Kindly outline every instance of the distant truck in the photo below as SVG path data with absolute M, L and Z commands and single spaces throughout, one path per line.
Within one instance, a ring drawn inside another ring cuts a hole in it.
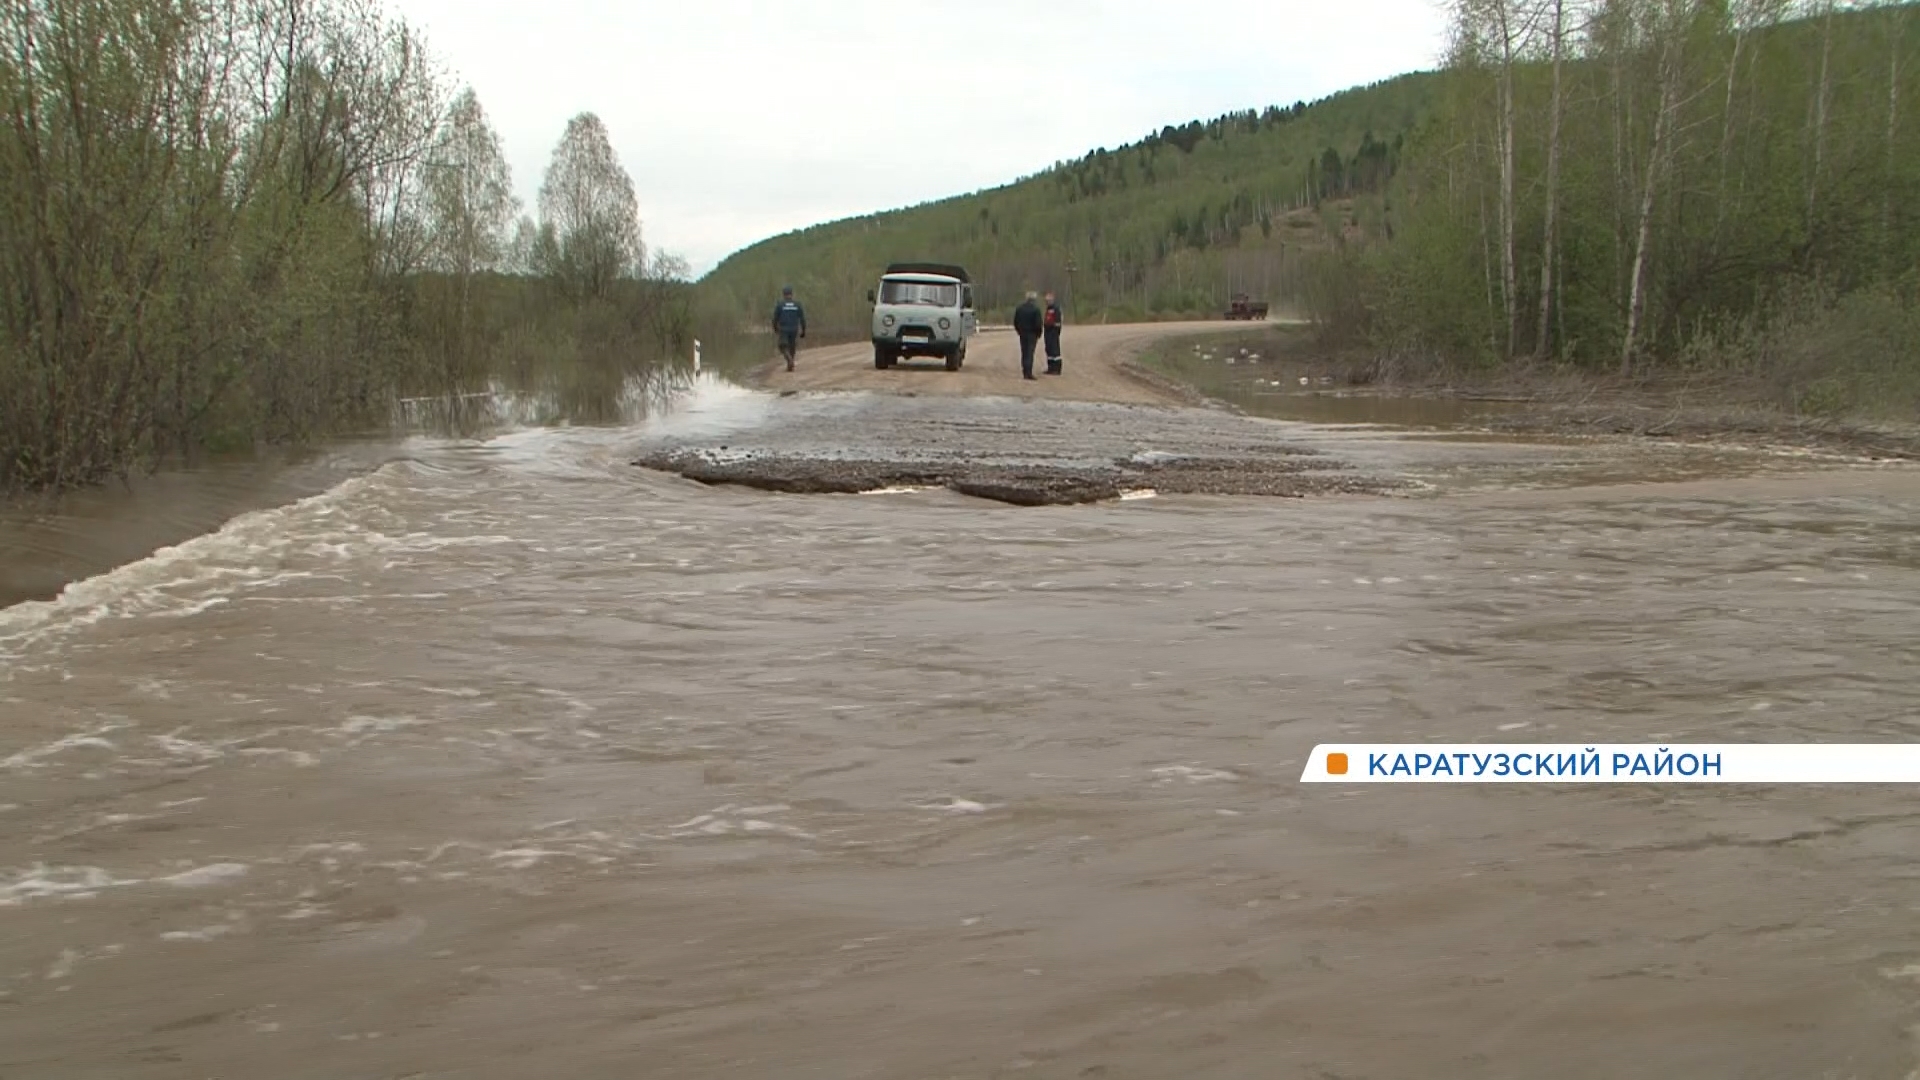
M 871 331 L 875 369 L 888 370 L 903 358 L 936 357 L 944 360 L 947 371 L 960 371 L 966 355 L 968 341 L 979 329 L 970 279 L 965 269 L 957 265 L 933 263 L 893 263 L 888 266 L 875 290 L 868 291 L 868 301 L 872 304 Z
M 1264 320 L 1268 318 L 1269 306 L 1268 302 L 1251 300 L 1246 294 L 1236 294 L 1224 314 L 1225 320 Z

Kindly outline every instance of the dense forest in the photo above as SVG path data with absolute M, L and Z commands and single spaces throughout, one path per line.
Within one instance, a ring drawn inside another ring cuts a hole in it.
M 1003 316 L 1029 287 L 1058 290 L 1073 317 L 1113 320 L 1214 313 L 1234 290 L 1279 297 L 1303 295 L 1303 256 L 1356 229 L 1380 226 L 1385 193 L 1407 138 L 1429 114 L 1436 99 L 1436 75 L 1414 74 L 1307 104 L 1268 107 L 1165 128 L 1125 147 L 1103 148 L 1000 188 L 914 207 L 826 224 L 767 240 L 733 254 L 701 281 L 705 293 L 755 318 L 783 284 L 794 284 L 822 325 L 856 335 L 865 328 L 864 294 L 886 263 L 907 258 L 959 262 L 980 282 L 979 303 Z
M 1385 366 L 1561 366 L 1600 372 L 1728 380 L 1775 394 L 1775 403 L 1808 412 L 1878 412 L 1910 417 L 1920 400 L 1915 269 L 1920 250 L 1920 135 L 1910 121 L 1917 84 L 1912 7 L 1769 0 L 1466 0 L 1456 9 L 1450 77 L 1429 121 L 1403 150 L 1393 189 L 1392 235 L 1367 235 L 1330 255 L 1313 311 L 1335 338 L 1372 351 Z
M 645 251 L 634 189 L 594 113 L 578 114 L 557 142 L 535 214 L 521 214 L 495 132 L 473 92 L 458 92 L 414 31 L 363 0 L 11 0 L 0 12 L 0 489 L 56 489 L 97 481 L 203 449 L 305 441 L 353 427 L 386 425 L 404 395 L 452 396 L 531 369 L 612 373 L 678 347 L 688 331 L 690 286 L 676 260 Z

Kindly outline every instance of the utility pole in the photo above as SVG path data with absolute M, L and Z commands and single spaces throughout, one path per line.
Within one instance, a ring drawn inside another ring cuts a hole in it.
M 1069 313 L 1073 312 L 1073 301 L 1074 293 L 1072 284 L 1073 276 L 1077 268 L 1071 257 L 1067 261 L 1064 268 L 1067 278 L 1067 303 L 1065 307 Z

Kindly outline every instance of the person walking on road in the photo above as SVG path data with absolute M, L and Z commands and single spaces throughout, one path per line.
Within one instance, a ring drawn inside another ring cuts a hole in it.
M 1043 317 L 1044 339 L 1047 374 L 1057 376 L 1062 374 L 1061 337 L 1063 318 L 1062 311 L 1053 293 L 1048 292 L 1045 297 L 1045 307 Z
M 1016 310 L 1013 317 L 1013 328 L 1018 336 L 1023 380 L 1034 380 L 1033 365 L 1036 346 L 1044 331 L 1042 312 L 1036 303 L 1036 292 L 1028 291 L 1024 301 Z
M 790 285 L 782 289 L 782 298 L 774 310 L 772 324 L 778 343 L 780 353 L 785 358 L 787 371 L 794 371 L 797 351 L 797 341 L 806 335 L 806 322 L 803 308 L 794 298 L 794 290 Z

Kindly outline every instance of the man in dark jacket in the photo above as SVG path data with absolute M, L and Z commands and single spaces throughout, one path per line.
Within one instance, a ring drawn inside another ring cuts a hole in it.
M 1063 320 L 1062 312 L 1053 293 L 1049 292 L 1045 297 L 1045 307 L 1043 317 L 1044 337 L 1047 375 L 1062 375 L 1061 336 Z
M 1044 332 L 1042 312 L 1036 303 L 1036 294 L 1029 290 L 1024 301 L 1016 310 L 1013 317 L 1013 326 L 1019 341 L 1023 379 L 1034 381 L 1033 364 L 1036 345 Z
M 798 339 L 805 337 L 806 325 L 803 307 L 794 299 L 792 286 L 785 286 L 782 292 L 782 298 L 774 310 L 772 324 L 778 343 L 780 353 L 785 358 L 787 371 L 794 371 Z

